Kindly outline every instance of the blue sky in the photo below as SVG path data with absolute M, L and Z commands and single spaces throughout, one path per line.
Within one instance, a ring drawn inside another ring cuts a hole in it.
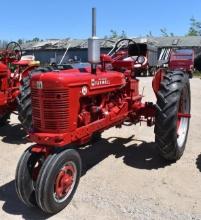
M 160 28 L 166 28 L 168 32 L 172 32 L 176 35 L 184 35 L 188 30 L 190 24 L 189 20 L 193 15 L 196 19 L 201 20 L 201 0 L 195 0 L 126 0 L 122 1 L 114 0 L 75 0 L 71 1 L 65 0 L 56 0 L 52 1 L 48 0 L 12 0 L 8 1 L 1 1 L 0 8 L 1 6 L 0 19 L 1 23 L 0 28 L 0 39 L 12 40 L 16 40 L 20 38 L 27 39 L 31 39 L 37 37 L 44 39 L 51 38 L 65 38 L 69 37 L 74 38 L 87 38 L 91 33 L 91 7 L 97 7 L 97 35 L 103 37 L 110 34 L 111 29 L 118 31 L 120 33 L 123 29 L 127 34 L 129 36 L 144 36 L 151 31 L 156 36 L 160 35 Z

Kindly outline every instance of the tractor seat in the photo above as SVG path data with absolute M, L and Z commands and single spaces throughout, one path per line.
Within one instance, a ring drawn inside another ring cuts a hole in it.
M 145 60 L 142 64 L 136 63 L 134 64 L 134 68 L 140 68 L 145 65 L 146 65 L 148 61 L 149 60 L 145 57 L 144 56 Z M 132 56 L 128 57 L 122 60 L 127 61 L 134 61 L 135 62 L 138 56 Z

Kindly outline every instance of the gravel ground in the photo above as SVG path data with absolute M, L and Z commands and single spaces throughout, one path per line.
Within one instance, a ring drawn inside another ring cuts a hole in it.
M 117 129 L 113 128 L 104 132 L 102 140 L 92 146 L 88 146 L 80 152 L 83 160 L 83 174 L 77 191 L 72 201 L 68 207 L 56 215 L 52 216 L 45 215 L 39 209 L 30 209 L 26 207 L 19 201 L 15 192 L 14 183 L 15 168 L 21 154 L 32 143 L 27 143 L 24 132 L 19 124 L 16 115 L 12 116 L 10 125 L 0 129 L 1 142 L 0 147 L 0 220 L 31 219 L 41 220 L 46 219 L 58 220 L 63 219 L 95 220 L 104 219 L 110 220 L 133 219 L 148 220 L 155 219 L 180 220 L 201 219 L 201 137 L 200 133 L 201 121 L 201 79 L 191 79 L 192 101 L 192 118 L 186 150 L 183 156 L 178 162 L 171 164 L 164 161 L 160 158 L 155 148 L 153 128 L 146 127 L 145 124 Z M 151 78 L 142 78 L 140 91 L 145 86 L 144 94 L 147 95 L 146 100 L 154 99 L 154 95 L 151 91 Z

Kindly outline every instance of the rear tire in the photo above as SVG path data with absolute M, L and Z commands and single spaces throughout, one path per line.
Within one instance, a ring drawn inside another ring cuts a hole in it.
M 177 161 L 182 155 L 185 149 L 188 134 L 190 118 L 180 116 L 183 114 L 190 114 L 190 87 L 188 75 L 180 71 L 175 71 L 173 72 L 167 72 L 162 81 L 160 85 L 160 89 L 157 93 L 157 110 L 155 120 L 155 139 L 160 155 L 167 160 Z
M 31 98 L 30 80 L 30 77 L 28 76 L 22 79 L 22 85 L 20 89 L 20 94 L 17 98 L 18 106 L 18 111 L 19 115 L 18 118 L 25 130 L 27 131 L 31 130 L 32 126 L 32 115 Z

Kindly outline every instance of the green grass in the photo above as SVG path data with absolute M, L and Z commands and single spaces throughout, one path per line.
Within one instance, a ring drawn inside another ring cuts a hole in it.
M 201 77 L 201 72 L 197 71 L 196 70 L 193 74 L 193 77 Z

